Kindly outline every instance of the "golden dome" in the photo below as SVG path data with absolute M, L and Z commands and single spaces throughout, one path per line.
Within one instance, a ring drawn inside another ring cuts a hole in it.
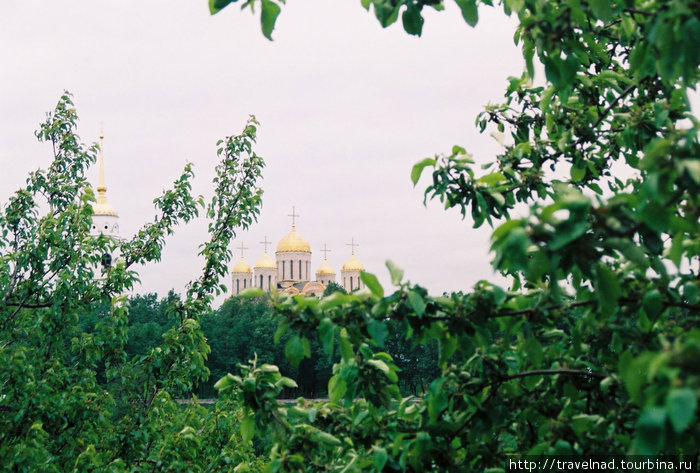
M 241 258 L 241 259 L 233 268 L 232 273 L 251 273 L 251 269 L 249 265 Z
M 92 204 L 93 215 L 98 216 L 102 216 L 106 215 L 113 216 L 118 216 L 117 212 L 114 209 L 111 205 L 106 202 L 103 203 L 100 202 Z
M 352 254 L 350 258 L 346 261 L 342 267 L 342 270 L 360 270 L 360 271 L 364 270 L 363 266 L 361 262 L 355 258 L 354 254 Z
M 263 256 L 257 262 L 254 267 L 257 269 L 277 269 L 277 266 L 274 260 L 265 252 Z
M 317 275 L 333 275 L 336 273 L 335 272 L 332 267 L 328 264 L 327 260 L 324 259 L 324 263 L 320 266 L 316 272 Z
M 310 246 L 308 242 L 299 235 L 296 231 L 293 225 L 290 233 L 280 240 L 277 247 L 277 252 L 306 252 L 310 253 Z

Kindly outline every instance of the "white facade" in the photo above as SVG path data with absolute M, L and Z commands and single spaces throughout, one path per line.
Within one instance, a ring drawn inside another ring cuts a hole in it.
M 297 251 L 293 252 L 280 251 L 276 252 L 278 281 L 283 282 L 290 282 L 294 283 L 310 281 L 311 269 L 311 252 Z

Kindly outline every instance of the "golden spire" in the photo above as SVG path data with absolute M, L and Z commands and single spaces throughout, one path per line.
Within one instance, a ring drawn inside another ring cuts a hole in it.
M 100 136 L 99 137 L 100 141 L 99 150 L 99 182 L 97 188 L 98 195 L 97 200 L 97 204 L 107 204 L 106 193 L 107 188 L 105 184 L 104 171 L 104 164 L 103 141 L 104 137 L 103 132 L 103 128 L 101 124 Z
M 101 126 L 99 140 L 100 138 L 99 151 L 99 180 L 97 188 L 97 202 L 93 206 L 93 215 L 103 215 L 118 216 L 117 212 L 107 202 L 106 192 L 107 188 L 105 184 L 104 171 L 103 135 L 102 124 Z

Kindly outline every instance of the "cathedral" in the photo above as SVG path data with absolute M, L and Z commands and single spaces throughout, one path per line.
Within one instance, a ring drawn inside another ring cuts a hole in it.
M 315 279 L 312 279 L 311 250 L 309 243 L 296 231 L 295 220 L 297 216 L 293 207 L 291 231 L 278 242 L 274 260 L 267 254 L 267 247 L 271 244 L 266 237 L 262 243 L 265 251 L 252 269 L 245 261 L 243 257 L 244 246 L 239 247 L 242 259 L 232 268 L 232 294 L 237 295 L 245 289 L 251 287 L 258 287 L 267 292 L 276 291 L 284 293 L 321 296 L 328 284 L 336 281 L 336 273 L 327 260 L 328 249 L 324 247 L 324 260 L 315 273 Z M 101 131 L 99 151 L 99 180 L 97 188 L 97 201 L 93 205 L 93 218 L 91 234 L 95 236 L 102 234 L 119 240 L 119 215 L 107 201 L 105 179 L 103 144 L 104 135 Z M 341 268 L 341 278 L 339 283 L 346 291 L 351 292 L 365 287 L 360 278 L 360 272 L 364 269 L 362 264 L 355 256 L 355 247 L 359 246 L 353 240 L 347 245 L 351 247 L 351 255 Z M 101 265 L 108 268 L 119 255 L 104 254 Z
M 245 261 L 243 257 L 243 250 L 248 249 L 241 245 L 241 260 L 232 268 L 232 295 L 237 295 L 248 287 L 258 287 L 267 292 L 276 291 L 288 294 L 296 294 L 321 296 L 327 286 L 331 282 L 336 282 L 336 273 L 327 260 L 328 249 L 324 247 L 323 251 L 325 255 L 322 263 L 315 272 L 315 280 L 312 280 L 311 265 L 311 251 L 309 243 L 296 231 L 295 220 L 297 216 L 293 210 L 291 231 L 279 241 L 276 249 L 274 261 L 267 253 L 267 236 L 262 243 L 265 248 L 264 253 L 252 269 Z M 357 245 L 353 240 L 347 245 L 351 247 L 351 255 L 341 268 L 341 279 L 339 284 L 348 292 L 364 288 L 359 273 L 364 269 L 362 263 L 354 256 L 354 250 Z

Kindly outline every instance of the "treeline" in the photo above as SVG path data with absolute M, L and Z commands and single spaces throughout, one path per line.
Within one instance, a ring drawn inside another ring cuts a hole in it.
M 329 356 L 314 338 L 310 343 L 311 357 L 303 359 L 298 367 L 293 367 L 286 358 L 284 348 L 290 333 L 283 335 L 278 342 L 274 341 L 279 324 L 279 319 L 265 300 L 231 298 L 202 318 L 201 327 L 211 348 L 206 365 L 210 371 L 208 381 L 198 384 L 193 393 L 200 398 L 216 398 L 215 382 L 227 373 L 235 373 L 239 363 L 246 363 L 255 357 L 261 362 L 277 365 L 283 374 L 297 381 L 298 388 L 285 390 L 284 397 L 293 398 L 300 396 L 311 398 L 326 397 L 333 365 L 340 358 L 337 349 Z M 164 333 L 179 322 L 177 313 L 172 311 L 180 297 L 172 291 L 161 299 L 156 294 L 136 295 L 129 298 L 128 340 L 125 349 L 127 357 L 140 356 L 162 344 Z M 383 347 L 393 358 L 400 369 L 400 387 L 404 394 L 419 394 L 425 391 L 437 373 L 438 348 L 436 344 L 413 346 L 413 340 L 404 339 L 398 327 L 390 325 Z M 84 327 L 88 332 L 108 309 L 104 308 L 82 319 Z

